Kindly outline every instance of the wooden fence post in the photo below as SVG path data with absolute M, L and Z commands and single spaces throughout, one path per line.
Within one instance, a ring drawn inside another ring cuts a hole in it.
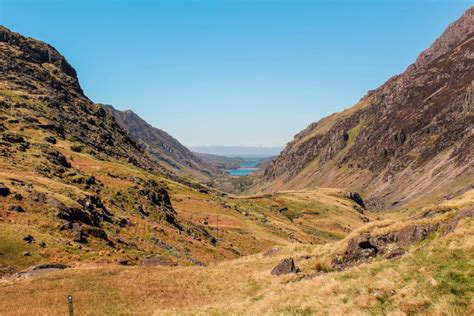
M 73 306 L 73 299 L 72 295 L 70 295 L 67 297 L 68 303 L 69 316 L 73 316 L 74 315 Z

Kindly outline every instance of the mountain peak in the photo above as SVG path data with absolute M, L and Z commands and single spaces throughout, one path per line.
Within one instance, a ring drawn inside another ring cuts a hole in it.
M 443 55 L 464 41 L 470 34 L 474 33 L 474 6 L 466 11 L 459 19 L 449 25 L 439 38 L 427 49 L 422 52 L 418 57 L 414 65 L 417 69 L 423 67 L 438 57 Z
M 38 65 L 48 64 L 52 65 L 54 69 L 58 70 L 55 75 L 59 75 L 63 78 L 60 78 L 62 83 L 66 83 L 77 92 L 84 96 L 78 80 L 76 71 L 56 49 L 50 45 L 35 39 L 30 38 L 14 32 L 3 26 L 0 26 L 0 43 L 4 43 L 10 47 L 10 59 L 15 57 L 23 61 Z

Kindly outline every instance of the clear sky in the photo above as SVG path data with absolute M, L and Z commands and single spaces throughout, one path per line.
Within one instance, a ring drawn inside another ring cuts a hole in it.
M 77 70 L 81 84 L 87 96 L 96 102 L 111 104 L 120 109 L 131 109 L 155 126 L 165 130 L 186 145 L 252 145 L 279 146 L 285 144 L 310 123 L 332 113 L 351 106 L 369 90 L 377 87 L 391 76 L 401 72 L 415 59 L 419 52 L 428 47 L 448 25 L 474 4 L 474 0 L 445 0 L 301 1 L 243 1 L 217 0 L 185 1 L 55 0 L 0 0 L 0 24 L 20 33 L 48 42 L 60 51 Z

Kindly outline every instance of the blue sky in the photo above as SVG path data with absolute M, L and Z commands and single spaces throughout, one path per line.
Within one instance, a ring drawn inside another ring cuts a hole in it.
M 120 109 L 132 109 L 153 125 L 165 130 L 187 146 L 218 145 L 282 146 L 309 124 L 327 115 L 351 106 L 369 90 L 377 87 L 393 75 L 401 72 L 438 37 L 448 24 L 460 17 L 465 10 L 474 4 L 474 0 L 334 1 L 204 1 L 184 1 L 41 0 L 0 0 L 0 23 L 17 32 L 48 42 L 60 51 L 77 70 L 81 84 L 87 96 L 96 102 L 111 104 Z

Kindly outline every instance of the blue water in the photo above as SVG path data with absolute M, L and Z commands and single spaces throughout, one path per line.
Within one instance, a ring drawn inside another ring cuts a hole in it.
M 244 176 L 252 173 L 260 169 L 256 167 L 259 163 L 261 159 L 257 158 L 243 158 L 245 159 L 240 165 L 238 169 L 230 169 L 226 171 L 232 176 Z

